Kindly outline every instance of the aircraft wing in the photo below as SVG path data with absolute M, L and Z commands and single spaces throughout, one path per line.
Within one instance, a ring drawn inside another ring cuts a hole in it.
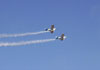
M 64 34 L 62 34 L 61 37 L 64 37 Z
M 61 35 L 61 40 L 64 40 L 64 34 Z
M 52 34 L 54 31 L 51 31 Z
M 51 30 L 55 29 L 54 28 L 54 25 L 51 25 Z

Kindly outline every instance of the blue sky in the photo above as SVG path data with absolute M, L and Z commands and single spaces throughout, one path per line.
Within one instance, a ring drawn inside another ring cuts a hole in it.
M 28 45 L 24 46 L 8 47 L 0 47 L 0 70 L 100 70 L 100 1 L 98 0 L 0 0 L 0 34 L 6 33 L 10 34 L 11 33 L 15 33 L 34 32 L 43 31 L 44 29 L 49 27 L 53 23 L 57 29 L 55 33 L 53 34 L 47 33 L 39 35 L 35 35 L 31 36 L 14 38 L 4 38 L 0 39 L 0 42 L 13 42 L 24 41 L 33 40 L 46 39 L 55 38 L 55 36 L 59 36 L 63 33 L 68 36 L 68 38 L 62 42 L 58 40 L 52 42 L 37 44 Z

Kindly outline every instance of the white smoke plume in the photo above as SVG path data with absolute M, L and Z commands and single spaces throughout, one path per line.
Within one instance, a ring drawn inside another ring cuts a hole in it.
M 35 35 L 45 33 L 46 33 L 50 31 L 41 31 L 39 32 L 32 32 L 28 33 L 16 34 L 0 34 L 0 38 L 13 37 L 17 37 L 24 36 Z
M 46 39 L 42 40 L 38 40 L 28 41 L 17 42 L 7 43 L 0 43 L 0 47 L 1 47 L 14 46 L 16 46 L 27 45 L 31 44 L 42 43 L 53 41 L 56 39 Z

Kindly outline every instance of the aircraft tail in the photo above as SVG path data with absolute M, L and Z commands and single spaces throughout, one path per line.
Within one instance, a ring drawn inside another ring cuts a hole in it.
M 57 36 L 54 38 L 59 39 L 59 37 Z

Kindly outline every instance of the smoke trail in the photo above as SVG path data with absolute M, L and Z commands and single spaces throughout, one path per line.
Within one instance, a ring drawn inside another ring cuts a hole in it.
M 11 37 L 18 37 L 22 36 L 35 35 L 45 33 L 50 31 L 41 31 L 39 32 L 33 32 L 20 34 L 0 34 L 0 38 Z
M 42 40 L 38 40 L 28 41 L 17 42 L 7 43 L 0 43 L 0 47 L 1 47 L 14 46 L 16 46 L 27 45 L 32 44 L 41 43 L 53 41 L 56 39 L 46 39 Z

